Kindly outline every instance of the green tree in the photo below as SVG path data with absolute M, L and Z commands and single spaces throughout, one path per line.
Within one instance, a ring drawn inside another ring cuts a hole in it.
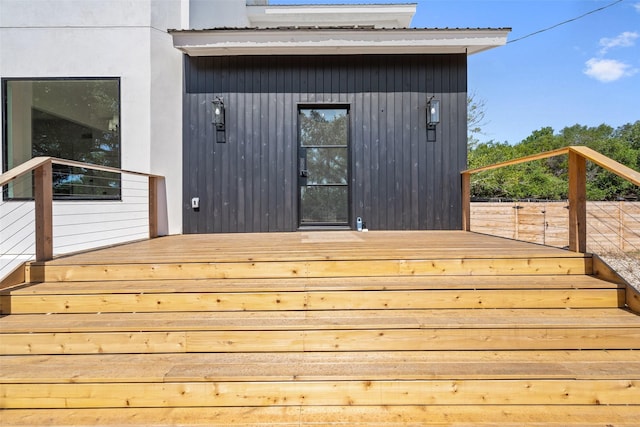
M 474 93 L 470 93 L 467 98 L 467 121 L 468 143 L 469 148 L 475 147 L 479 142 L 479 136 L 483 134 L 482 127 L 486 125 L 486 101 L 480 98 Z
M 556 134 L 552 128 L 546 127 L 537 130 L 518 144 L 512 146 L 493 142 L 479 143 L 469 149 L 469 167 L 473 168 L 573 145 L 585 145 L 635 170 L 640 170 L 640 120 L 632 124 L 627 124 L 615 129 L 607 125 L 592 127 L 577 125 L 566 127 Z M 474 176 L 472 180 L 472 195 L 478 198 L 490 198 L 494 197 L 513 198 L 566 199 L 568 195 L 567 177 L 568 173 L 568 162 L 566 156 L 557 156 L 541 160 L 485 172 Z M 640 191 L 638 187 L 588 161 L 587 168 L 587 196 L 589 200 L 640 199 Z

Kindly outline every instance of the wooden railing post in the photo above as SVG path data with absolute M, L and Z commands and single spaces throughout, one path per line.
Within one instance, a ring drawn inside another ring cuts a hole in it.
M 471 196 L 470 179 L 471 173 L 462 173 L 462 229 L 465 231 L 470 231 L 471 229 L 470 219 L 471 215 Z
M 52 185 L 52 161 L 47 161 L 34 170 L 34 188 L 35 210 L 35 243 L 36 261 L 46 261 L 53 259 L 53 237 L 52 208 L 52 198 L 53 194 Z
M 53 259 L 53 222 L 52 218 L 53 194 L 53 185 L 52 180 L 53 164 L 63 165 L 121 174 L 129 174 L 148 177 L 149 193 L 149 204 L 148 208 L 149 220 L 149 238 L 157 237 L 166 225 L 166 220 L 160 225 L 161 214 L 158 210 L 162 210 L 162 214 L 166 214 L 166 201 L 164 197 L 165 186 L 164 177 L 151 175 L 144 173 L 105 166 L 89 164 L 77 161 L 47 157 L 35 157 L 19 165 L 0 175 L 0 189 L 14 180 L 22 176 L 33 173 L 34 177 L 33 183 L 34 187 L 35 213 L 35 255 L 36 261 L 45 261 Z
M 586 212 L 586 159 L 579 154 L 573 151 L 569 151 L 569 250 L 582 253 L 586 252 L 586 239 L 587 235 Z
M 586 252 L 587 246 L 586 199 L 586 160 L 611 172 L 636 185 L 640 186 L 640 173 L 605 156 L 585 146 L 571 146 L 547 152 L 498 163 L 478 168 L 462 171 L 463 189 L 463 226 L 466 230 L 470 225 L 470 204 L 465 198 L 468 193 L 469 197 L 471 192 L 465 189 L 469 184 L 469 176 L 472 174 L 542 159 L 568 154 L 569 158 L 569 246 L 570 250 L 582 253 Z
M 159 179 L 155 176 L 149 176 L 148 183 L 149 189 L 148 193 L 149 211 L 149 238 L 154 238 L 158 237 L 158 183 Z

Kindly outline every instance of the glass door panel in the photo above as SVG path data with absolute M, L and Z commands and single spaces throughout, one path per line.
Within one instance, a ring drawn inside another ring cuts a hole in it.
M 299 152 L 298 159 L 299 187 L 300 225 L 349 225 L 349 160 L 348 137 L 348 110 L 344 108 L 306 108 L 299 111 Z

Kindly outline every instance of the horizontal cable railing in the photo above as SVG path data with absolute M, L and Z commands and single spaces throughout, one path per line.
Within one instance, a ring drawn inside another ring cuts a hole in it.
M 640 202 L 593 202 L 588 204 L 588 251 L 599 255 L 633 285 L 640 288 Z
M 605 156 L 585 146 L 570 146 L 564 148 L 482 167 L 461 171 L 462 178 L 463 212 L 463 229 L 470 231 L 471 227 L 471 175 L 481 172 L 561 155 L 569 155 L 569 249 L 576 252 L 586 252 L 587 229 L 586 210 L 586 162 L 590 161 L 599 166 L 604 168 L 636 185 L 640 186 L 640 173 Z
M 11 272 L 15 267 L 28 260 L 46 261 L 56 255 L 158 236 L 158 216 L 159 196 L 163 177 L 155 175 L 47 157 L 38 157 L 30 160 L 0 176 L 0 186 L 3 190 L 0 205 L 0 280 Z
M 569 206 L 568 201 L 532 200 L 520 200 L 492 201 L 471 201 L 471 231 L 491 235 L 562 248 L 568 248 Z M 587 252 L 598 254 L 634 284 L 640 284 L 640 271 L 637 267 L 640 263 L 640 202 L 630 201 L 607 201 L 601 202 L 587 201 Z
M 598 254 L 617 268 L 631 270 L 625 277 L 635 284 L 640 284 L 640 272 L 636 268 L 640 259 L 640 202 L 586 202 L 586 162 L 589 161 L 640 187 L 640 172 L 633 170 L 587 147 L 581 146 L 573 146 L 538 154 L 462 172 L 463 216 L 463 229 L 553 246 L 564 247 L 576 252 L 589 252 Z M 569 155 L 569 201 L 546 201 L 472 202 L 471 187 L 471 175 L 487 171 L 560 155 Z

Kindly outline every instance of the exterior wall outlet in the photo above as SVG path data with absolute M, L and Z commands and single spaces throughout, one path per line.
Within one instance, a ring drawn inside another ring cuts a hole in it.
M 199 197 L 193 197 L 191 200 L 191 205 L 192 209 L 199 209 L 200 205 L 200 202 Z

